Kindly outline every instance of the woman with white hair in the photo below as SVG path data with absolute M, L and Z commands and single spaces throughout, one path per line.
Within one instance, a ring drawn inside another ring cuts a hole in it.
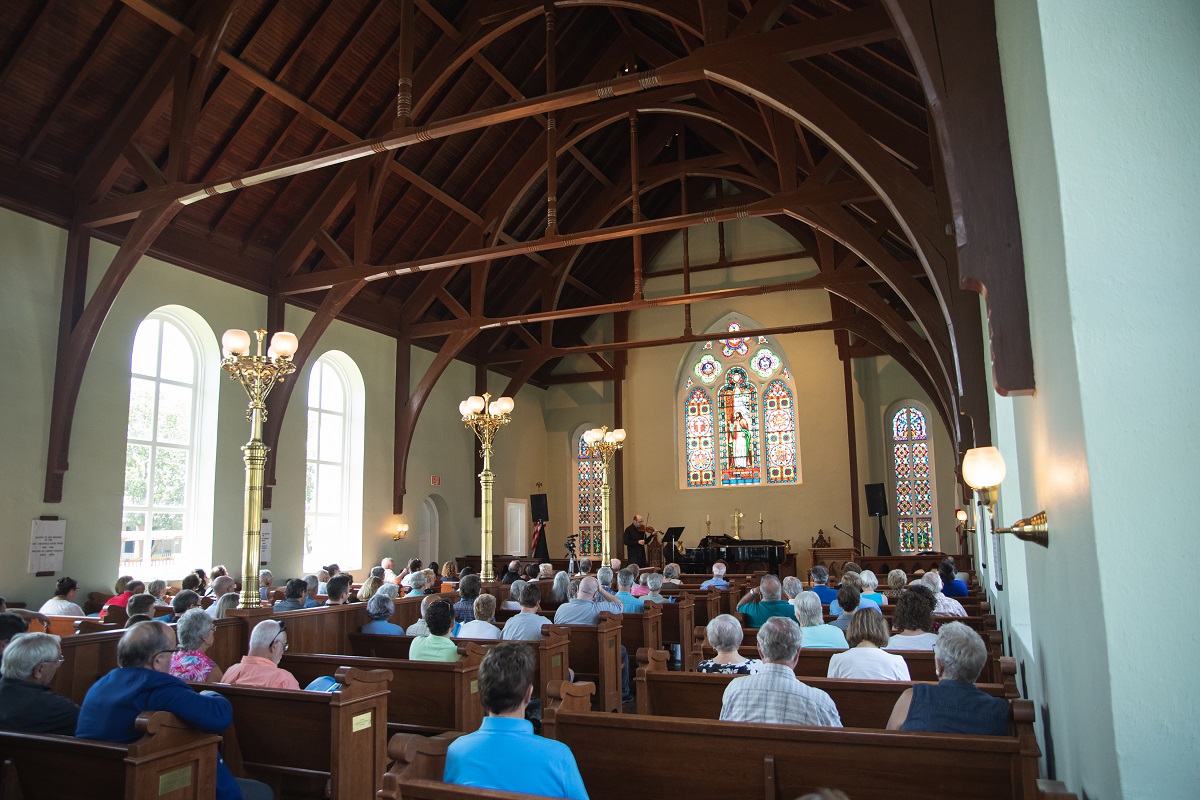
M 170 673 L 184 681 L 209 682 L 221 682 L 223 675 L 221 668 L 205 653 L 215 642 L 214 620 L 201 608 L 192 608 L 182 615 L 176 625 L 179 649 L 171 654 Z
M 819 595 L 811 591 L 800 592 L 793 602 L 796 619 L 802 630 L 804 648 L 843 649 L 848 647 L 846 636 L 840 628 L 824 622 L 823 610 Z
M 887 724 L 889 730 L 1004 736 L 1010 733 L 1010 707 L 1006 700 L 986 694 L 974 684 L 988 659 L 987 648 L 979 634 L 963 623 L 951 622 L 941 626 L 934 651 L 935 667 L 940 678 L 936 685 L 915 684 L 900 695 Z
M 0 668 L 0 729 L 29 733 L 74 736 L 80 708 L 68 699 L 52 691 L 49 687 L 62 661 L 59 637 L 44 633 L 23 633 L 13 637 L 5 648 Z
M 721 614 L 710 620 L 706 627 L 706 637 L 709 643 L 717 652 L 714 658 L 701 661 L 697 667 L 698 671 L 704 673 L 739 674 L 745 675 L 756 674 L 763 663 L 758 659 L 747 659 L 737 651 L 743 640 L 743 630 L 740 622 L 730 614 Z
M 879 583 L 878 578 L 874 572 L 870 570 L 865 570 L 859 575 L 863 586 L 860 600 L 865 599 L 871 600 L 875 602 L 881 607 L 887 605 L 888 601 L 887 597 L 882 593 L 878 591 Z
M 236 592 L 230 591 L 223 595 L 215 601 L 212 618 L 217 620 L 226 618 L 230 610 L 237 608 L 240 597 Z
M 935 602 L 935 607 L 933 612 L 935 616 L 967 616 L 965 609 L 958 600 L 948 597 L 942 592 L 943 582 L 938 572 L 932 571 L 922 576 L 921 584 L 927 587 L 933 594 Z
M 504 610 L 521 611 L 520 600 L 521 592 L 528 582 L 521 579 L 513 581 L 510 585 L 510 597 L 501 604 L 500 608 Z
M 399 596 L 399 585 L 389 582 L 382 584 L 375 594 L 386 596 L 393 600 L 397 599 Z
M 367 602 L 367 614 L 369 621 L 361 627 L 361 632 L 368 634 L 397 635 L 404 635 L 405 631 L 403 627 L 389 621 L 395 610 L 394 600 L 382 592 L 376 592 Z
M 415 597 L 423 595 L 427 582 L 427 577 L 423 570 L 417 570 L 405 578 L 409 581 L 410 590 L 404 597 Z
M 555 574 L 551 594 L 552 600 L 561 603 L 565 603 L 569 601 L 569 591 L 570 579 L 565 571 L 560 571 Z

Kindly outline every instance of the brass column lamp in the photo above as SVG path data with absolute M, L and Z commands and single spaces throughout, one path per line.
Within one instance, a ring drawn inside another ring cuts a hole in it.
M 995 526 L 995 507 L 998 497 L 998 488 L 1008 471 L 1002 455 L 995 446 L 969 449 L 962 462 L 962 476 L 964 481 L 980 495 L 980 501 L 987 509 L 992 531 L 997 534 L 1011 534 L 1022 540 L 1048 547 L 1048 526 L 1046 512 L 1039 512 L 1031 517 L 1019 520 L 1011 527 Z M 966 531 L 974 533 L 975 529 L 966 527 L 966 512 L 961 510 L 956 515 Z
M 606 426 L 585 431 L 583 438 L 590 456 L 601 458 L 603 467 L 601 491 L 602 507 L 602 518 L 601 559 L 603 564 L 610 563 L 610 541 L 614 532 L 610 530 L 611 508 L 611 488 L 608 478 L 609 463 L 616 452 L 622 449 L 622 444 L 626 437 L 626 431 L 621 428 L 609 431 Z
M 262 354 L 266 330 L 256 330 L 257 346 L 256 354 L 250 355 L 250 335 L 244 330 L 232 329 L 225 332 L 222 338 L 223 354 L 222 368 L 242 384 L 249 398 L 247 417 L 251 424 L 251 439 L 243 448 L 246 476 L 245 486 L 241 608 L 259 608 L 261 604 L 258 577 L 260 563 L 261 525 L 265 463 L 269 449 L 262 441 L 263 425 L 267 417 L 265 401 L 275 383 L 297 370 L 291 359 L 299 345 L 295 334 L 281 331 L 274 334 L 267 354 Z
M 490 401 L 491 394 L 485 392 L 482 396 L 472 396 L 459 404 L 459 411 L 466 426 L 473 430 L 480 442 L 483 461 L 483 471 L 479 474 L 482 500 L 481 543 L 481 580 L 488 583 L 495 580 L 492 558 L 493 530 L 492 526 L 494 474 L 491 470 L 490 461 L 493 451 L 494 438 L 498 429 L 511 421 L 511 413 L 515 404 L 511 398 L 503 396 L 494 401 Z

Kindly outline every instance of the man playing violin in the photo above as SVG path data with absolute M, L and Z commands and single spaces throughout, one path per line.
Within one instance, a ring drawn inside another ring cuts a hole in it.
M 626 547 L 628 562 L 642 566 L 647 566 L 647 559 L 645 545 L 648 535 L 644 518 L 635 513 L 632 524 L 624 530 L 624 543 Z

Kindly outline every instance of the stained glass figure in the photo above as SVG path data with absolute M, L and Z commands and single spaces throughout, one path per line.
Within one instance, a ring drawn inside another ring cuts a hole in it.
M 755 354 L 751 362 L 751 367 L 755 373 L 764 379 L 768 378 L 781 366 L 781 361 L 779 357 L 768 348 L 764 348 L 759 349 Z
M 693 372 L 700 380 L 706 384 L 712 384 L 722 371 L 722 364 L 710 354 L 705 354 L 695 366 Z
M 901 553 L 933 549 L 933 521 L 934 507 L 932 462 L 925 414 L 915 407 L 907 406 L 896 411 L 891 421 L 893 445 L 892 450 L 895 485 L 894 496 Z
M 794 483 L 797 477 L 797 463 L 795 417 L 792 392 L 782 380 L 776 380 L 769 383 L 763 394 L 763 412 L 766 446 L 767 479 L 769 484 Z
M 726 485 L 751 485 L 760 483 L 759 440 L 759 424 L 756 388 L 750 383 L 746 371 L 739 366 L 727 370 L 725 383 L 718 393 L 718 405 L 720 413 L 721 453 L 721 484 Z
M 701 388 L 695 388 L 688 394 L 685 405 L 685 462 L 687 470 L 687 486 L 692 487 L 714 486 L 715 482 L 716 468 L 715 447 L 712 404 L 709 393 Z

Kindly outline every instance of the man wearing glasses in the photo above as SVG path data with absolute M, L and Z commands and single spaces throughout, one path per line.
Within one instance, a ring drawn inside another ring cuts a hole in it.
M 250 637 L 248 654 L 225 672 L 222 682 L 237 685 L 276 689 L 300 689 L 298 682 L 292 674 L 277 665 L 288 648 L 285 622 L 273 620 L 264 620 L 254 627 Z
M 24 633 L 14 637 L 5 649 L 0 671 L 0 729 L 31 733 L 73 736 L 80 708 L 67 698 L 53 692 L 49 686 L 63 661 L 58 636 L 42 633 Z
M 123 743 L 135 742 L 142 735 L 134 728 L 137 717 L 142 711 L 159 710 L 171 712 L 188 724 L 206 733 L 221 734 L 232 722 L 232 709 L 228 700 L 213 691 L 196 692 L 185 682 L 169 674 L 170 659 L 176 648 L 176 634 L 168 625 L 157 621 L 145 621 L 127 630 L 118 645 L 118 667 L 96 682 L 86 694 L 75 733 L 76 737 Z M 234 778 L 219 755 L 216 773 L 216 800 L 257 800 L 274 797 L 271 789 L 262 783 Z

